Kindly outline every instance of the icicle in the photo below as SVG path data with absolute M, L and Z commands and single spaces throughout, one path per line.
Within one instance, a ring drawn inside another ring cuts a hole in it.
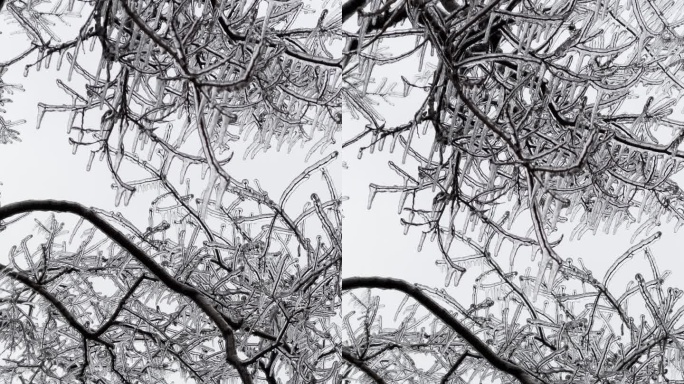
M 43 59 L 42 59 L 44 55 L 44 51 L 43 49 L 39 49 L 39 58 L 41 58 L 36 63 L 36 72 L 39 72 L 41 69 Z M 50 56 L 49 54 L 48 57 Z
M 88 162 L 87 161 L 86 171 L 90 171 L 93 163 L 94 157 L 95 159 L 95 153 L 96 155 L 97 151 L 91 151 L 90 154 Z
M 551 259 L 547 252 L 542 250 L 542 258 L 539 266 L 539 270 L 537 275 L 533 292 L 532 297 L 532 302 L 536 302 L 539 290 L 540 289 L 545 272 Z
M 211 195 L 213 189 L 217 179 L 218 175 L 213 168 L 211 169 L 207 187 L 206 187 L 202 197 L 201 205 L 199 208 L 199 214 L 201 218 L 205 218 Z
M 70 111 L 68 119 L 67 128 L 67 133 L 68 135 L 71 131 L 74 125 L 75 119 L 78 112 L 74 109 L 75 110 Z
M 454 269 L 452 269 L 450 278 L 451 277 L 453 277 L 454 287 L 458 286 L 462 277 L 464 274 L 462 271 Z
M 512 267 L 514 263 L 515 257 L 516 256 L 518 251 L 522 244 L 521 243 L 517 241 L 513 241 L 513 243 L 511 251 L 509 257 L 509 265 Z
M 78 142 L 77 142 L 75 140 L 73 143 L 73 148 L 72 153 L 74 156 L 77 152 L 77 151 L 79 144 L 77 143 L 79 142 L 82 142 L 84 137 L 84 131 L 80 131 L 79 134 L 78 138 Z
M 59 71 L 61 67 L 63 60 L 67 52 L 67 51 L 65 48 L 60 54 L 58 58 L 56 66 L 56 70 Z
M 427 236 L 427 232 L 423 231 L 425 232 L 421 232 L 420 238 L 418 244 L 417 251 L 420 252 L 421 252 L 426 238 Z
M 123 186 L 116 184 L 112 186 L 114 187 L 112 188 L 116 189 L 115 196 L 115 207 L 119 207 L 120 204 L 124 193 L 125 192 L 125 188 Z
M 147 135 L 145 135 L 141 130 L 139 134 L 140 136 L 140 145 L 139 150 L 144 150 L 145 146 L 147 143 L 149 139 Z
M 370 83 L 371 79 L 372 72 L 375 65 L 375 62 L 371 60 L 367 60 L 367 64 L 365 69 L 364 70 L 364 76 L 362 84 L 361 94 L 362 96 L 366 96 L 368 87 Z
M 678 217 L 677 218 L 677 223 L 676 223 L 674 228 L 674 232 L 677 233 L 682 226 L 684 225 L 684 221 Z
M 587 225 L 585 220 L 580 219 L 581 222 L 571 231 L 570 238 L 571 242 L 576 236 L 579 241 L 580 236 L 581 238 L 581 233 L 583 233 Z M 583 217 L 585 216 L 584 214 Z
M 613 234 L 617 234 L 617 232 L 619 229 L 621 225 L 625 220 L 622 219 L 622 216 L 626 214 L 621 210 L 617 212 L 615 219 L 616 224 L 613 231 Z
M 46 112 L 46 104 L 42 103 L 38 103 L 38 113 L 37 118 L 36 129 L 40 129 L 40 125 L 41 125 L 43 119 Z
M 478 242 L 482 242 L 487 234 L 488 234 L 494 231 L 492 228 L 486 225 L 481 225 L 477 228 L 479 228 L 478 238 Z M 455 217 L 455 214 L 452 218 L 452 223 L 453 221 L 453 217 Z
M 507 230 L 510 231 L 512 227 L 514 221 L 521 209 L 522 205 L 520 200 L 516 200 L 516 202 L 511 210 L 510 218 L 507 225 Z
M 647 220 L 636 229 L 632 235 L 630 239 L 630 243 L 634 243 L 634 242 L 641 232 L 655 223 L 655 218 L 654 218 Z
M 373 154 L 374 152 L 378 136 L 378 131 L 374 131 L 371 138 L 371 143 L 369 149 L 370 153 Z
M 188 169 L 191 163 L 188 158 L 182 158 L 182 164 L 180 172 L 180 183 L 182 184 L 185 177 Z
M 151 161 L 155 152 L 154 151 L 157 145 L 157 143 L 156 141 L 152 141 L 152 142 L 149 149 L 147 159 L 149 161 Z
M 637 216 L 637 222 L 641 222 L 642 218 L 642 214 L 643 214 L 645 210 L 647 205 L 649 205 L 649 201 L 651 197 L 651 195 L 644 192 L 645 196 L 641 204 L 640 205 L 639 210 Z
M 427 44 L 424 44 L 420 50 L 419 59 L 418 71 L 421 72 L 423 71 L 423 68 Z
M 411 226 L 410 223 L 412 223 L 415 217 L 415 212 L 411 211 L 409 215 L 409 219 L 406 221 L 403 234 L 406 235 L 407 235 L 409 230 Z
M 124 152 L 122 149 L 118 149 L 116 153 L 113 164 L 114 172 L 118 172 L 120 166 L 122 162 L 124 156 Z
M 135 151 L 135 149 L 137 146 L 141 136 L 143 134 L 142 132 L 138 133 L 136 132 L 134 135 L 133 144 L 132 142 L 132 147 Z
M 398 204 L 398 214 L 401 214 L 403 210 L 406 200 L 408 197 L 409 193 L 403 190 L 400 196 Z
M 551 266 L 550 273 L 549 273 L 547 285 L 550 291 L 553 288 L 557 274 L 560 268 L 560 264 L 557 262 L 552 260 L 551 262 Z
M 377 189 L 377 185 L 373 184 L 370 184 L 369 189 L 369 193 L 367 205 L 367 209 L 370 210 L 372 206 L 372 203 L 378 191 Z
M 447 233 L 446 241 L 444 245 L 444 250 L 447 252 L 449 252 L 455 238 L 455 236 L 450 232 Z
M 227 189 L 228 183 L 226 179 L 222 177 L 218 184 L 217 189 L 215 203 L 216 209 L 220 210 L 222 206 L 222 203 L 223 197 Z
M 125 190 L 123 198 L 124 204 L 124 206 L 128 206 L 129 203 L 134 191 L 130 190 Z
M 405 149 L 402 158 L 402 164 L 405 164 L 408 153 L 409 152 L 413 136 L 415 132 L 417 124 L 414 122 L 411 126 L 405 147 Z
M 498 234 L 497 236 L 497 240 L 494 247 L 492 254 L 494 257 L 498 257 L 499 254 L 503 243 L 504 237 L 502 234 Z
M 163 175 L 167 175 L 172 164 L 173 160 L 175 157 L 174 156 L 169 154 L 170 153 L 165 153 L 165 155 L 163 159 L 162 160 L 162 166 L 159 172 L 159 173 Z
M 547 196 L 541 210 L 541 212 L 539 212 L 541 218 L 543 222 L 545 222 L 549 212 L 551 204 L 552 204 L 554 199 L 551 195 L 547 195 Z
M 210 168 L 208 164 L 206 162 L 201 164 L 201 173 L 200 175 L 202 180 L 204 180 Z
M 670 223 L 672 219 L 674 214 L 673 210 L 668 210 L 666 217 L 666 223 Z
M 555 208 L 553 211 L 553 214 L 551 220 L 551 231 L 556 231 L 558 230 L 557 225 L 558 222 L 560 217 L 560 213 L 563 208 L 561 201 L 556 201 Z
M 618 208 L 612 205 L 608 205 L 608 211 L 607 215 L 603 229 L 603 233 L 605 234 L 609 234 L 612 223 L 615 217 Z
M 68 74 L 67 81 L 71 81 L 72 76 L 76 65 L 77 65 L 77 59 L 78 55 L 82 42 L 82 40 L 79 35 L 75 48 L 73 57 L 71 59 L 70 68 Z
M 400 136 L 399 134 L 395 134 L 393 137 L 393 139 L 390 145 L 389 151 L 391 155 L 393 153 L 396 146 L 396 144 Z
M 403 81 L 403 97 L 405 98 L 409 95 L 412 88 L 412 87 L 408 81 Z

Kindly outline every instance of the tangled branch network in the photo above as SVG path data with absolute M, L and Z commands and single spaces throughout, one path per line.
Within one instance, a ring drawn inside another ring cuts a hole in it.
M 363 120 L 342 146 L 378 156 L 389 140 L 389 152 L 400 151 L 388 164 L 398 179 L 397 184 L 370 184 L 368 209 L 380 194 L 398 194 L 398 211 L 406 233 L 417 231 L 418 249 L 435 249 L 437 265 L 443 270 L 447 289 L 380 277 L 356 277 L 343 280 L 344 326 L 347 331 L 342 350 L 349 378 L 366 382 L 409 383 L 417 382 L 628 383 L 682 382 L 681 290 L 664 284 L 669 271 L 661 272 L 655 262 L 651 247 L 663 235 L 656 227 L 672 227 L 675 231 L 684 224 L 684 196 L 676 178 L 682 167 L 682 84 L 681 43 L 684 36 L 681 4 L 671 1 L 646 0 L 568 1 L 350 0 L 343 5 L 344 30 L 348 37 L 344 50 L 343 95 L 346 118 Z M 591 257 L 611 260 L 601 279 L 582 258 L 576 261 L 560 250 L 567 241 L 589 234 L 623 233 L 627 228 L 634 244 L 621 255 L 591 249 Z M 397 122 L 382 111 L 387 104 L 402 98 L 416 106 L 407 122 Z M 623 272 L 628 261 L 642 272 L 625 281 Z M 472 283 L 472 304 L 461 294 L 463 282 Z
M 0 37 L 8 48 L 0 63 L 0 142 L 17 146 L 33 145 L 19 127 L 32 120 L 42 133 L 66 121 L 66 139 L 89 173 L 83 185 L 103 174 L 112 179 L 113 202 L 92 208 L 79 201 L 38 199 L 4 202 L 0 209 L 0 238 L 14 244 L 0 261 L 0 381 L 8 383 L 525 383 L 684 383 L 681 290 L 665 282 L 679 271 L 661 271 L 654 257 L 657 242 L 684 225 L 684 195 L 676 177 L 682 169 L 684 131 L 681 44 L 684 39 L 684 11 L 673 0 L 391 0 L 160 0 L 0 0 Z M 398 194 L 397 212 L 405 233 L 415 234 L 417 244 L 442 271 L 443 287 L 417 284 L 390 276 L 342 277 L 342 196 L 336 167 L 340 157 L 369 163 L 386 154 L 395 184 L 372 182 L 366 203 L 370 210 L 378 194 Z M 592 256 L 574 259 L 563 250 L 568 242 L 600 234 L 632 237 L 622 253 L 591 250 Z M 31 79 L 48 73 L 62 100 L 31 93 Z M 395 122 L 391 107 L 397 101 L 410 106 L 410 119 Z M 29 99 L 35 108 L 30 115 L 9 103 Z M 58 155 L 41 153 L 25 161 L 57 162 Z M 604 270 L 592 269 L 589 257 L 609 260 Z M 268 155 L 278 159 L 262 169 L 257 160 Z M 290 179 L 276 187 L 282 174 Z
M 309 1 L 145 1 L 129 0 L 63 1 L 0 1 L 1 38 L 12 38 L 10 57 L 1 58 L 0 73 L 7 80 L 49 72 L 65 102 L 37 101 L 36 127 L 53 130 L 55 121 L 65 121 L 69 143 L 91 173 L 104 172 L 111 176 L 115 210 L 129 205 L 148 206 L 143 215 L 125 214 L 72 201 L 32 200 L 6 203 L 0 209 L 2 236 L 24 232 L 0 265 L 0 383 L 160 383 L 183 382 L 212 383 L 308 383 L 333 381 L 340 367 L 336 346 L 340 341 L 331 325 L 340 310 L 339 277 L 341 266 L 341 195 L 334 182 L 331 168 L 339 154 L 332 145 L 341 128 L 341 60 L 329 50 L 341 44 L 339 3 Z M 259 181 L 275 171 L 247 168 L 248 160 L 269 150 L 303 153 L 306 161 L 274 197 Z M 11 128 L 21 122 L 0 118 L 0 139 L 5 143 L 19 140 L 21 132 Z M 19 87 L 0 82 L 0 91 L 7 94 Z M 7 108 L 8 116 L 21 112 Z M 37 154 L 43 162 L 49 154 Z

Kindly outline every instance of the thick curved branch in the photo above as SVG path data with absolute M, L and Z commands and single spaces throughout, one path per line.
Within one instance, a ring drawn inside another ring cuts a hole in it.
M 522 384 L 540 384 L 544 382 L 535 377 L 521 367 L 509 361 L 503 359 L 492 350 L 463 324 L 444 308 L 414 285 L 402 280 L 392 278 L 374 277 L 353 277 L 342 280 L 342 291 L 364 288 L 368 288 L 385 289 L 399 291 L 408 295 L 415 300 L 450 327 L 457 333 L 480 354 L 495 368 L 507 373 L 514 377 Z
M 226 358 L 228 363 L 237 370 L 243 383 L 248 384 L 253 382 L 249 373 L 238 357 L 237 352 L 234 331 L 218 310 L 212 306 L 208 299 L 199 291 L 195 288 L 177 280 L 133 242 L 109 223 L 96 214 L 95 210 L 74 202 L 51 200 L 27 200 L 0 207 L 0 222 L 12 216 L 23 213 L 37 211 L 43 211 L 64 212 L 74 214 L 84 218 L 124 249 L 143 265 L 168 288 L 192 300 L 214 323 L 220 331 L 226 344 Z
M 364 7 L 367 1 L 365 0 L 349 0 L 344 3 L 342 9 L 342 17 L 343 23 L 347 21 L 353 14 Z
M 342 356 L 344 360 L 345 360 L 368 376 L 372 379 L 378 384 L 385 384 L 386 382 L 381 376 L 374 371 L 369 367 L 368 367 L 364 361 L 354 356 L 346 349 L 342 349 Z

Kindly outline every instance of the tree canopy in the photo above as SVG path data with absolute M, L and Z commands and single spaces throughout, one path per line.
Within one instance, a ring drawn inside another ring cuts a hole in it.
M 660 271 L 652 248 L 666 230 L 684 226 L 684 196 L 676 177 L 682 168 L 684 128 L 681 42 L 684 37 L 684 16 L 672 0 L 349 0 L 345 2 L 304 0 L 50 0 L 0 1 L 1 37 L 16 36 L 0 64 L 0 114 L 7 115 L 24 76 L 49 71 L 65 102 L 35 101 L 36 127 L 54 126 L 55 116 L 66 116 L 66 138 L 88 171 L 110 174 L 116 210 L 134 201 L 145 206 L 143 227 L 138 218 L 73 201 L 45 200 L 4 201 L 0 208 L 0 237 L 32 222 L 0 265 L 0 380 L 8 383 L 59 382 L 169 383 L 179 379 L 201 383 L 470 383 L 684 383 L 681 290 L 665 284 L 670 271 Z M 396 193 L 403 232 L 419 233 L 417 248 L 437 251 L 428 260 L 443 268 L 443 287 L 416 284 L 389 276 L 352 276 L 342 280 L 343 187 L 334 169 L 339 159 L 383 152 L 388 141 L 389 152 L 400 151 L 388 165 L 398 182 L 370 184 L 368 209 L 380 194 Z M 604 256 L 613 262 L 599 274 L 558 249 L 568 241 L 589 234 L 614 234 L 628 226 L 633 243 Z M 292 180 L 277 191 L 262 187 L 292 164 L 278 163 L 263 169 L 245 166 L 259 155 L 277 152 L 301 160 Z M 18 126 L 32 118 L 0 118 L 0 143 L 24 146 Z M 394 125 L 390 107 L 395 100 L 416 99 L 407 121 Z M 471 302 L 456 296 L 472 283 Z
M 26 77 L 37 71 L 54 71 L 56 84 L 64 94 L 64 104 L 37 103 L 37 127 L 52 126 L 54 114 L 68 114 L 67 135 L 75 154 L 86 151 L 86 168 L 111 173 L 116 207 L 137 198 L 149 201 L 146 227 L 138 228 L 131 217 L 70 201 L 30 200 L 0 206 L 0 222 L 5 230 L 33 217 L 37 230 L 23 238 L 9 253 L 9 264 L 0 265 L 0 339 L 2 354 L 0 379 L 7 382 L 84 382 L 163 383 L 181 379 L 200 383 L 323 382 L 334 379 L 339 366 L 331 320 L 339 310 L 338 278 L 341 265 L 341 196 L 331 176 L 330 165 L 339 155 L 330 147 L 341 128 L 339 88 L 341 63 L 329 49 L 343 43 L 337 31 L 340 19 L 335 2 L 291 1 L 140 1 L 122 0 L 68 1 L 6 1 L 0 15 L 9 21 L 1 32 L 18 34 L 19 53 L 0 64 L 3 74 L 21 66 Z M 273 169 L 255 173 L 230 166 L 235 155 L 249 159 L 264 151 L 292 150 L 297 144 L 306 150 L 308 162 L 277 197 L 262 188 L 260 183 Z M 4 137 L 19 138 L 3 120 Z M 40 211 L 54 212 L 49 216 L 31 214 Z
M 343 303 L 358 308 L 345 343 L 349 365 L 376 382 L 465 382 L 499 377 L 504 382 L 594 382 L 598 383 L 657 382 L 682 380 L 678 289 L 664 289 L 664 277 L 655 264 L 648 246 L 661 235 L 653 230 L 674 218 L 676 230 L 684 224 L 683 194 L 674 177 L 682 167 L 681 68 L 682 15 L 675 2 L 651 0 L 577 1 L 508 1 L 408 0 L 404 1 L 348 1 L 343 8 L 347 38 L 344 75 L 347 116 L 361 118 L 366 122 L 344 146 L 364 152 L 382 151 L 387 140 L 392 152 L 399 143 L 401 163 L 390 162 L 390 169 L 399 176 L 396 185 L 370 185 L 369 208 L 377 194 L 398 193 L 400 218 L 407 231 L 420 231 L 419 250 L 427 237 L 436 242 L 441 256 L 437 262 L 446 270 L 445 285 L 456 284 L 476 265 L 472 303 L 470 307 L 442 289 L 377 278 L 350 278 L 342 283 L 347 296 Z M 610 233 L 634 223 L 632 240 L 646 237 L 617 259 L 603 280 L 555 249 L 561 242 L 590 233 Z M 399 125 L 387 124 L 382 112 L 383 99 L 403 97 L 420 92 L 411 120 Z M 630 257 L 645 254 L 651 265 L 649 276 L 638 274 L 623 294 L 608 283 Z M 356 292 L 361 287 L 405 292 L 394 323 L 378 315 L 384 297 Z M 532 254 L 533 266 L 521 258 L 522 252 Z M 416 368 L 421 358 L 430 361 L 425 368 Z M 393 91 L 397 83 L 404 87 L 404 94 Z M 409 65 L 419 66 L 412 77 Z

